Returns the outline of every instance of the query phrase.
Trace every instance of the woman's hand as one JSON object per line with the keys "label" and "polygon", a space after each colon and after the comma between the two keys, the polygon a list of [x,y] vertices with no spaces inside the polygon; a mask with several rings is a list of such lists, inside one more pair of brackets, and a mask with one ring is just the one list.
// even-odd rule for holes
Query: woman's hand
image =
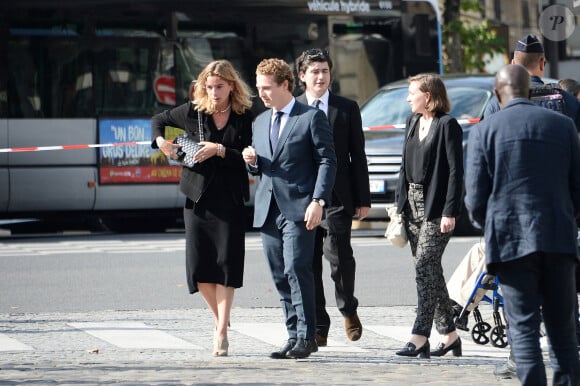
{"label": "woman's hand", "polygon": [[202,162],[208,159],[209,158],[216,156],[218,151],[217,147],[218,147],[216,143],[205,141],[199,142],[199,144],[203,147],[195,153],[194,157],[194,161],[197,162]]}
{"label": "woman's hand", "polygon": [[173,158],[171,159],[176,159],[178,158],[177,151],[181,146],[177,144],[175,144],[170,141],[168,141],[163,139],[157,141],[159,149],[168,157]]}

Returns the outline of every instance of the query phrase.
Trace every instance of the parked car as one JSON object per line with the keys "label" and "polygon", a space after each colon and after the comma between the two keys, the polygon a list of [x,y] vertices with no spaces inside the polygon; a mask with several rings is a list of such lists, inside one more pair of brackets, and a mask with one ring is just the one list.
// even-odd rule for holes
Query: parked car
{"label": "parked car", "polygon": [[[368,161],[372,208],[368,217],[369,220],[388,220],[387,208],[394,205],[396,185],[399,177],[406,120],[411,113],[410,107],[406,100],[408,92],[408,80],[401,80],[382,87],[361,106],[361,113],[366,142],[365,148]],[[466,146],[470,128],[482,118],[486,106],[493,94],[494,76],[460,75],[448,75],[443,77],[451,104],[450,114],[456,118],[463,129],[464,161],[466,157]],[[455,234],[477,234],[481,232],[474,228],[470,222],[464,207],[458,219]]]}

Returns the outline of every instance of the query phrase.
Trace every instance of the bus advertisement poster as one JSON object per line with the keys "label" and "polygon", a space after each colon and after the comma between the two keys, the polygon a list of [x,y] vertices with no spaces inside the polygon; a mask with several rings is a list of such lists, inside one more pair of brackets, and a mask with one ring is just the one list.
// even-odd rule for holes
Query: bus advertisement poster
{"label": "bus advertisement poster", "polygon": [[[134,145],[130,146],[116,146],[99,149],[99,176],[100,184],[152,183],[174,183],[179,181],[182,168],[178,164],[169,161],[164,154],[148,145]],[[105,118],[99,120],[99,143],[116,143],[146,141],[151,141],[151,130],[150,119],[139,119]]]}

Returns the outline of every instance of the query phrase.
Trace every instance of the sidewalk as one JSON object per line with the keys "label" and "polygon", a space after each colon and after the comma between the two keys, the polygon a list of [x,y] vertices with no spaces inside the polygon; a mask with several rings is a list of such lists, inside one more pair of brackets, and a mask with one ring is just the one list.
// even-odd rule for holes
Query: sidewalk
{"label": "sidewalk", "polygon": [[[213,323],[208,310],[202,309],[139,311],[112,311],[88,313],[0,314],[0,385],[101,385],[105,384],[132,385],[385,385],[518,385],[516,380],[497,380],[493,375],[493,367],[506,361],[507,350],[474,344],[469,333],[460,331],[463,342],[463,356],[458,358],[448,355],[441,358],[426,359],[397,357],[394,352],[403,346],[409,334],[414,316],[413,307],[365,307],[358,310],[365,329],[360,341],[350,342],[345,338],[341,318],[337,311],[329,308],[333,324],[329,336],[329,345],[305,360],[273,360],[268,357],[285,340],[282,314],[279,308],[234,309],[229,334],[230,348],[228,358],[214,358],[210,355]],[[160,333],[169,337],[166,343],[154,348],[153,340],[121,342],[121,334],[142,332],[147,334]],[[102,322],[117,326],[109,341],[98,338],[107,331]],[[436,334],[431,337],[432,347],[439,342]],[[168,346],[171,339],[184,345]]]}

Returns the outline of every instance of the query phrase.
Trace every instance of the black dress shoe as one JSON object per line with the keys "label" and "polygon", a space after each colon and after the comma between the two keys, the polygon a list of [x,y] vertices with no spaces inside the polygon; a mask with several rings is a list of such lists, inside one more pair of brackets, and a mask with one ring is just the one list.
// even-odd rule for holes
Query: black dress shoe
{"label": "black dress shoe", "polygon": [[396,356],[397,355],[401,356],[416,357],[418,354],[420,358],[429,359],[430,357],[430,345],[428,339],[418,350],[414,343],[409,342],[401,349],[396,352]]}
{"label": "black dress shoe", "polygon": [[275,359],[288,359],[287,354],[295,345],[297,340],[289,339],[279,350],[270,354],[270,358]]}
{"label": "black dress shoe", "polygon": [[448,352],[452,350],[453,356],[458,357],[462,356],[462,343],[460,337],[458,337],[453,343],[446,347],[444,343],[439,343],[435,350],[430,352],[431,357],[432,356],[439,357],[444,355]]}
{"label": "black dress shoe", "polygon": [[296,359],[307,358],[311,353],[319,351],[314,339],[308,340],[299,338],[294,346],[291,350],[287,352],[286,356],[290,358]]}

